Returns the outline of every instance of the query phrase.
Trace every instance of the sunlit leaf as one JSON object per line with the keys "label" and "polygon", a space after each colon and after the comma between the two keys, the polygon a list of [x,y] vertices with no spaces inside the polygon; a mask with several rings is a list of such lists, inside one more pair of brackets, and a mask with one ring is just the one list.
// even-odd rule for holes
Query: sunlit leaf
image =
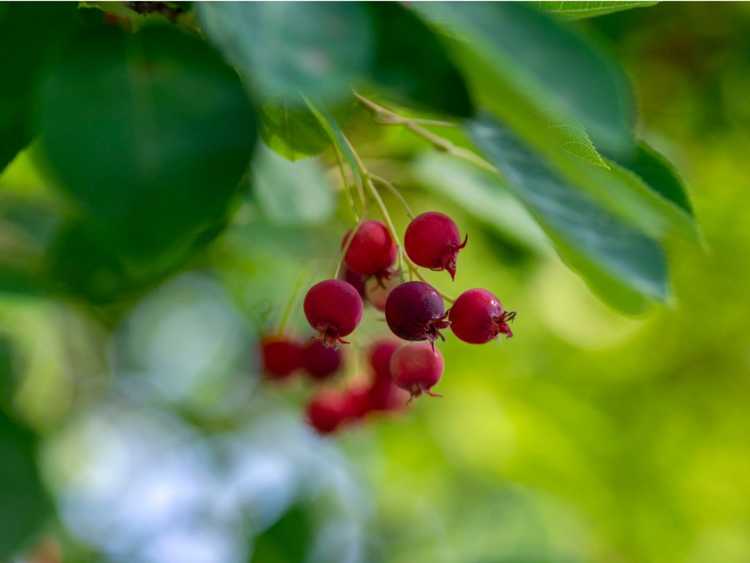
{"label": "sunlit leaf", "polygon": [[634,8],[653,6],[659,2],[653,1],[588,1],[566,0],[558,0],[554,1],[536,1],[532,3],[544,11],[566,19],[571,19],[571,20],[596,17]]}

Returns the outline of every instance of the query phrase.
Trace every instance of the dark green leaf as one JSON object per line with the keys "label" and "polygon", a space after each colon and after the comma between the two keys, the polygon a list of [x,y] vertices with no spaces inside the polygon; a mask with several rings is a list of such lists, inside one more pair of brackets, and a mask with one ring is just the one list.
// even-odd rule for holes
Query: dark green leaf
{"label": "dark green leaf", "polygon": [[532,3],[544,11],[566,19],[580,19],[601,16],[633,8],[653,6],[659,2],[653,1],[592,1],[559,0],[555,1],[537,1]]}
{"label": "dark green leaf", "polygon": [[149,259],[184,250],[225,216],[250,158],[256,141],[256,119],[236,74],[204,42],[168,27],[151,27],[131,36],[109,29],[96,29],[78,36],[46,82],[40,99],[40,122],[44,132],[41,150],[53,174],[117,251],[136,260]]}
{"label": "dark green leaf", "polygon": [[250,563],[304,563],[308,558],[313,538],[313,517],[308,507],[304,505],[295,505],[284,514],[281,519],[256,538]]}
{"label": "dark green leaf", "polygon": [[555,173],[506,128],[488,117],[472,121],[468,128],[471,136],[489,160],[501,170],[509,187],[534,215],[553,241],[564,260],[584,277],[594,289],[614,304],[625,310],[634,311],[643,306],[643,297],[664,300],[668,293],[667,267],[664,253],[658,242],[644,235],[602,208]]}
{"label": "dark green leaf", "polygon": [[330,146],[330,141],[318,121],[308,108],[292,106],[286,103],[264,104],[260,110],[261,122],[260,132],[265,144],[279,154],[292,161],[319,154]]}
{"label": "dark green leaf", "polygon": [[36,451],[37,441],[33,434],[0,412],[0,489],[0,559],[9,560],[12,554],[21,548],[26,541],[41,528],[51,510],[51,504],[41,482],[36,461]]}
{"label": "dark green leaf", "polygon": [[470,117],[474,111],[467,87],[462,76],[443,45],[433,31],[408,9],[397,3],[385,3],[367,4],[373,15],[377,39],[376,59],[373,75],[374,82],[384,90],[385,94],[394,97],[396,101],[430,111],[462,117]]}
{"label": "dark green leaf", "polygon": [[369,71],[372,58],[372,37],[365,6],[357,3],[332,3],[254,2],[198,3],[198,10],[203,27],[210,39],[222,50],[226,57],[262,97],[300,105],[300,93],[330,104],[348,95],[353,85]]}

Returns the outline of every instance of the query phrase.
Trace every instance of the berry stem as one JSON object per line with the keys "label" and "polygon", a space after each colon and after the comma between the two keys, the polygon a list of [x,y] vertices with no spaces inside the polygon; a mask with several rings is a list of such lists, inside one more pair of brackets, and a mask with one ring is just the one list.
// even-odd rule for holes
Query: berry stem
{"label": "berry stem", "polygon": [[[422,275],[419,271],[416,265],[407,257],[405,257],[406,263],[408,268],[411,273],[421,281],[425,283],[429,283]],[[455,299],[453,299],[443,293],[436,288],[435,289],[439,295],[446,301],[451,304],[455,303]]]}
{"label": "berry stem", "polygon": [[393,183],[377,175],[371,174],[370,177],[375,181],[387,187],[402,204],[407,212],[409,219],[414,219],[415,216],[407,202],[403,196]]}
{"label": "berry stem", "polygon": [[340,255],[335,272],[332,279],[338,279],[344,260],[349,249],[351,243],[357,233],[362,222],[360,219],[355,226],[351,231],[350,235],[347,239],[341,251]]}
{"label": "berry stem", "polygon": [[277,335],[283,335],[285,331],[292,312],[296,305],[302,287],[308,276],[308,272],[304,270],[299,273],[299,274],[296,280],[291,293],[281,317],[276,332]]}

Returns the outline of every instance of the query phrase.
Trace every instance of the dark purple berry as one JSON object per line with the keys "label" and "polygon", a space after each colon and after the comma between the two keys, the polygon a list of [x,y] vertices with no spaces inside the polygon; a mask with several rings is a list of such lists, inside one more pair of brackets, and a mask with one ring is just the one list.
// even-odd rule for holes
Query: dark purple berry
{"label": "dark purple berry", "polygon": [[442,298],[438,292],[431,286],[423,282],[416,281],[403,283],[391,290],[387,299],[385,310],[386,320],[391,331],[397,336],[405,340],[415,341],[426,340],[433,341],[442,336],[439,331],[448,326]]}

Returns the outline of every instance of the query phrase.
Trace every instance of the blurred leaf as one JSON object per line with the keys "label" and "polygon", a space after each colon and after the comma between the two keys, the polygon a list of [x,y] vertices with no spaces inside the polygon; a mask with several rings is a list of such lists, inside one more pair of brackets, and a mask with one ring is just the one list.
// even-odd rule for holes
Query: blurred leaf
{"label": "blurred leaf", "polygon": [[554,242],[562,258],[583,276],[592,287],[610,302],[626,311],[636,311],[644,305],[643,297],[664,300],[668,293],[667,267],[664,253],[659,243],[637,231],[602,208],[555,173],[506,128],[486,116],[469,123],[469,133],[488,159],[500,169],[507,180],[507,185],[527,207]]}
{"label": "blurred leaf", "polygon": [[6,413],[10,409],[16,389],[16,377],[14,367],[14,350],[12,341],[7,335],[0,333],[0,409],[5,409]]}
{"label": "blurred leaf", "polygon": [[301,104],[300,93],[330,104],[348,95],[354,83],[364,76],[370,66],[372,55],[372,37],[365,6],[357,3],[296,3],[292,2],[258,3],[197,3],[198,12],[206,33],[262,98]]}
{"label": "blurred leaf", "polygon": [[225,216],[251,156],[257,133],[254,114],[237,77],[204,42],[168,27],[149,27],[131,37],[113,29],[96,29],[80,35],[64,55],[64,61],[54,69],[43,88],[40,103],[40,120],[44,133],[41,148],[47,163],[69,195],[89,214],[88,220],[113,243],[116,251],[138,260],[150,260],[183,250]]}
{"label": "blurred leaf", "polygon": [[307,107],[295,107],[283,102],[276,104],[265,104],[260,108],[261,124],[260,131],[265,144],[279,154],[292,161],[304,158],[321,153],[330,145],[330,141],[316,118]]}
{"label": "blurred leaf", "polygon": [[532,3],[544,11],[566,19],[580,19],[601,16],[633,8],[653,6],[659,2],[656,1],[587,1],[564,0],[559,0],[555,1],[536,1]]}
{"label": "blurred leaf", "polygon": [[31,432],[18,425],[4,414],[0,412],[0,495],[0,558],[7,560],[42,526],[51,510],[51,505],[41,482],[36,462],[36,438]]}
{"label": "blurred leaf", "polygon": [[[627,152],[632,146],[632,129],[634,118],[633,102],[624,71],[611,60],[595,49],[583,37],[546,15],[520,3],[417,3],[413,6],[418,12],[468,42],[466,47],[470,54],[479,61],[486,78],[487,95],[493,95],[496,88],[502,93],[507,90],[526,99],[548,124],[579,122],[589,133],[597,146],[615,153]],[[502,113],[516,111],[511,105]]]}
{"label": "blurred leaf", "polygon": [[253,166],[253,180],[256,196],[264,215],[274,223],[285,225],[312,224],[323,222],[329,218],[335,207],[335,199],[333,191],[319,162],[311,159],[293,163],[286,160],[261,145]]}
{"label": "blurred leaf", "polygon": [[377,38],[376,60],[372,76],[377,85],[384,89],[386,95],[395,97],[396,101],[430,111],[462,117],[469,117],[475,113],[467,87],[459,70],[449,56],[446,48],[430,28],[408,9],[398,3],[368,3],[372,14]]}
{"label": "blurred leaf", "polygon": [[0,9],[0,71],[3,83],[0,93],[0,172],[31,139],[32,129],[29,123],[32,95],[40,70],[58,50],[61,42],[73,30],[77,10],[75,4],[60,2],[31,3],[4,3]]}
{"label": "blurred leaf", "polygon": [[273,525],[260,535],[256,537],[252,555],[250,559],[250,563],[303,563],[307,560],[313,538],[313,521],[309,508],[303,505],[296,505],[291,508]]}

